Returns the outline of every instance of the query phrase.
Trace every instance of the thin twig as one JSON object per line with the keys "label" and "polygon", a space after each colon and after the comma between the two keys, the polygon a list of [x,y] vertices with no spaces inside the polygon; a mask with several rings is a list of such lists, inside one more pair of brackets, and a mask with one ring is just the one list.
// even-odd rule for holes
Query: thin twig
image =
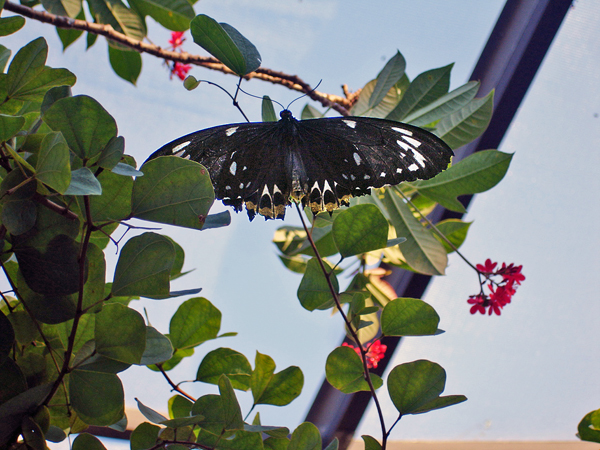
{"label": "thin twig", "polygon": [[166,372],[163,368],[161,364],[156,364],[157,367],[160,371],[166,380],[173,389],[174,391],[178,392],[193,402],[196,402],[197,399],[188,394],[172,381]]}
{"label": "thin twig", "polygon": [[[79,30],[94,34],[103,36],[141,53],[147,53],[166,60],[186,64],[191,64],[228,74],[238,76],[215,58],[189,54],[185,52],[181,53],[163,49],[158,46],[137,40],[117,31],[109,24],[92,23],[84,20],[74,19],[49,13],[45,11],[39,11],[10,1],[6,1],[3,8],[29,18],[61,28]],[[320,103],[325,107],[330,107],[343,115],[348,115],[348,110],[357,99],[357,95],[348,95],[344,97],[312,90],[310,85],[297,76],[265,68],[259,68],[255,71],[243,77],[247,79],[257,78],[270,83],[281,85],[289,89],[308,94],[311,99]]]}

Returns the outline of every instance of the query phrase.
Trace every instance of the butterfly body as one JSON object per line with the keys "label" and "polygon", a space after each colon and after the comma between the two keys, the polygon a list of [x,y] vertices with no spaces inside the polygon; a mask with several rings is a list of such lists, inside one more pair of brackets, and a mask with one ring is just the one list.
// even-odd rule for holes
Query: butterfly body
{"label": "butterfly body", "polygon": [[167,144],[152,154],[150,158],[168,155],[176,155],[196,161],[205,166],[211,175],[216,197],[239,212],[245,206],[251,221],[257,213],[267,218],[283,218],[291,200],[309,206],[313,212],[332,211],[342,205],[347,205],[351,197],[369,194],[370,189],[418,179],[427,179],[446,169],[453,152],[441,139],[420,128],[388,120],[360,117],[327,118],[297,121],[288,110],[283,110],[279,122],[242,123],[218,126],[187,135]]}

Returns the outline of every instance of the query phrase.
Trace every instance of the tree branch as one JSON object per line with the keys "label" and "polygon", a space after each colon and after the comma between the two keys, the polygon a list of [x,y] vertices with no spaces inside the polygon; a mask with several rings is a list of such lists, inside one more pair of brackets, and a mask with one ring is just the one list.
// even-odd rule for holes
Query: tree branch
{"label": "tree branch", "polygon": [[[103,36],[141,53],[147,53],[163,59],[184,64],[191,64],[228,74],[235,75],[230,69],[213,57],[206,57],[198,55],[193,55],[186,52],[181,53],[163,49],[159,46],[136,40],[117,31],[109,24],[93,23],[82,20],[52,14],[45,11],[39,11],[7,0],[4,5],[4,9],[41,22],[50,24],[60,28],[81,30],[90,33]],[[279,84],[289,89],[304,93],[311,99],[320,103],[325,107],[333,109],[343,115],[349,115],[348,109],[357,101],[359,92],[349,93],[346,86],[344,90],[346,97],[320,92],[312,89],[310,85],[297,76],[265,68],[260,68],[244,77],[250,79],[255,78],[275,84]]]}

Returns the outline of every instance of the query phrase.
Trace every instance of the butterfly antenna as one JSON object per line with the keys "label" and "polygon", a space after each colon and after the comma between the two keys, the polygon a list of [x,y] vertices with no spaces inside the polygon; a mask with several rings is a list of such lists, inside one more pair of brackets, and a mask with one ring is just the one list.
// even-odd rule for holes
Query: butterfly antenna
{"label": "butterfly antenna", "polygon": [[292,104],[298,100],[299,100],[309,95],[315,91],[319,86],[322,82],[322,80],[320,80],[318,84],[313,88],[309,91],[301,96],[295,99],[291,102],[288,105],[285,109],[288,110],[291,105]]}
{"label": "butterfly antenna", "polygon": [[[263,97],[252,94],[243,90],[244,89],[239,88],[239,91],[251,97],[258,99],[264,99],[265,96],[263,96]],[[269,96],[269,100],[270,100],[278,105],[283,109],[285,109],[284,105],[277,101],[272,99]]]}

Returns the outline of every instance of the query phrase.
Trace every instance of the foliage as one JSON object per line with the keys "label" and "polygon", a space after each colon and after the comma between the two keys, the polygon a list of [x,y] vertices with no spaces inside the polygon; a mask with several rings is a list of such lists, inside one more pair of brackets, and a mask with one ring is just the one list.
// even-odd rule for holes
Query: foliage
{"label": "foliage", "polygon": [[[206,353],[197,370],[196,381],[217,385],[219,393],[192,398],[170,380],[168,372],[205,342],[220,338],[221,313],[209,299],[195,296],[201,289],[171,292],[170,281],[182,275],[184,251],[174,240],[153,232],[141,233],[121,245],[111,235],[131,218],[202,230],[229,224],[229,213],[209,215],[214,195],[207,169],[192,161],[163,156],[139,166],[126,152],[115,121],[95,98],[70,95],[76,78],[69,70],[46,67],[47,45],[40,37],[18,51],[0,78],[1,267],[12,290],[2,293],[0,316],[0,447],[15,445],[20,439],[33,449],[45,449],[45,440],[57,442],[92,425],[124,428],[124,391],[118,374],[133,365],[144,365],[161,373],[177,392],[168,403],[169,418],[137,401],[146,420],[132,432],[131,449],[168,448],[253,449],[322,449],[321,434],[313,424],[303,423],[292,432],[286,428],[261,425],[258,413],[251,424],[244,419],[235,391],[249,391],[254,399],[247,418],[257,404],[287,406],[301,393],[304,379],[300,368],[291,366],[277,372],[274,359],[257,351],[253,367],[244,355],[225,346]],[[299,301],[306,310],[332,309],[342,316],[351,345],[333,349],[324,370],[330,384],[344,393],[370,391],[379,411],[384,432],[380,441],[364,435],[366,449],[385,448],[388,435],[401,416],[426,412],[466,401],[463,395],[442,396],[447,373],[436,363],[422,360],[395,366],[385,381],[368,370],[386,351],[377,339],[387,336],[439,335],[437,312],[420,299],[398,298],[370,265],[374,260],[428,275],[443,275],[449,253],[457,250],[465,239],[469,224],[459,221],[431,224],[425,216],[438,205],[462,212],[457,196],[482,192],[496,185],[507,171],[511,156],[492,150],[465,159],[432,180],[374,190],[371,196],[353,199],[351,207],[331,214],[306,215],[312,226],[279,228],[274,240],[286,268],[303,274],[298,290]],[[404,121],[430,129],[456,149],[483,133],[491,117],[493,94],[474,99],[479,84],[471,82],[449,93],[451,65],[429,71],[410,81],[404,72],[406,63],[399,51],[363,89],[351,113]],[[195,17],[188,0],[129,0],[129,7],[117,0],[87,0],[88,9],[95,20],[140,41],[146,35],[144,17],[149,16],[173,31],[190,29],[194,40],[240,77],[257,69],[261,62],[257,49],[234,28],[202,15]],[[167,335],[153,328],[128,304],[137,298],[165,299],[192,294],[174,311]],[[111,65],[119,75],[134,83],[141,68],[139,54],[109,40]],[[42,1],[48,12],[81,19],[86,17],[80,1]],[[392,425],[385,425],[376,392],[384,383],[399,415]],[[104,252],[111,242],[121,248],[115,272],[107,275]],[[73,448],[105,448],[95,437],[82,432],[73,443]],[[22,26],[21,19],[0,21],[0,34],[10,34]],[[81,35],[74,30],[58,30],[65,48]],[[352,271],[353,277],[345,288],[340,287],[336,274]],[[263,104],[264,120],[275,119],[268,97]],[[317,117],[322,113],[307,104],[303,117]],[[324,259],[340,256],[335,266]],[[336,439],[326,449],[338,449]],[[5,48],[0,53],[8,61]]]}

